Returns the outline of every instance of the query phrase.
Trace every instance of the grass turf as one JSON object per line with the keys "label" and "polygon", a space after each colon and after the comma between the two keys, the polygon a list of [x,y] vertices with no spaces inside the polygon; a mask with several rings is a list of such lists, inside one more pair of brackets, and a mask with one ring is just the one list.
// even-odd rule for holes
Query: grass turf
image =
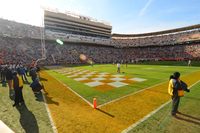
{"label": "grass turf", "polygon": [[1,120],[16,133],[25,133],[23,132],[32,133],[53,133],[52,129],[47,112],[45,107],[44,102],[42,95],[38,95],[38,97],[35,97],[31,89],[28,85],[25,84],[23,90],[23,94],[26,106],[14,107],[12,106],[14,102],[9,98],[8,87],[0,87],[0,120]]}
{"label": "grass turf", "polygon": [[[167,93],[167,84],[168,78],[166,78],[166,82],[154,87],[148,89],[141,92],[127,97],[109,104],[105,105],[101,107],[97,110],[92,109],[87,103],[77,96],[66,87],[56,80],[51,76],[45,72],[42,72],[42,76],[52,82],[44,81],[44,83],[46,92],[48,92],[49,97],[52,97],[52,100],[58,102],[58,105],[50,104],[49,107],[52,113],[53,119],[54,119],[59,132],[84,132],[88,133],[97,132],[99,133],[104,132],[120,132],[139,120],[166,102],[171,98]],[[193,84],[199,80],[199,76],[200,72],[191,72],[199,70],[197,68],[186,73],[184,73],[189,75],[185,76],[181,76],[183,80],[187,82],[189,86]]]}
{"label": "grass turf", "polygon": [[[95,111],[72,93],[69,93],[68,89],[57,84],[50,78],[44,79],[42,80],[47,83],[46,95],[47,103],[51,111],[55,122],[59,132],[119,132],[124,129],[128,127],[128,125],[132,124],[134,117],[124,116],[127,111],[123,111],[125,106],[130,112],[128,112],[131,116],[134,115],[134,110],[131,109],[129,110],[129,106],[133,106],[129,98],[125,99],[128,103],[123,106],[120,111],[115,109],[116,105],[119,105],[119,102],[113,103],[109,106],[105,106],[99,111]],[[42,99],[37,99],[40,101],[36,101],[34,96],[29,86],[25,86],[23,91],[27,108],[22,108],[19,110],[12,107],[12,101],[8,97],[8,88],[0,87],[0,97],[1,95],[0,104],[0,119],[2,120],[17,133],[20,132],[33,132],[37,131],[42,132],[52,132],[51,126],[48,118],[44,104]],[[182,75],[188,74],[198,70],[198,67],[181,67],[175,66],[171,67],[148,65],[129,65],[127,69],[123,65],[122,71],[125,71],[125,75],[131,76],[138,75],[138,77],[148,78],[148,83],[144,85],[137,84],[138,90],[164,81],[168,81],[169,74],[173,73],[175,71],[180,71]],[[173,125],[168,124],[168,128],[164,129],[166,124],[171,122],[164,122],[168,120],[162,121],[163,112],[157,112],[161,115],[156,117],[157,122],[154,123],[156,125],[160,120],[162,126],[158,128],[151,125],[149,128],[148,124],[141,128],[145,127],[144,133],[147,130],[151,131],[162,132],[172,131],[171,128],[175,130],[174,126],[181,121],[175,120]],[[196,96],[192,95],[195,89],[190,94],[189,98],[184,97],[181,102],[181,111],[185,111],[183,113],[191,115],[195,117],[195,118],[199,118],[199,108],[195,108],[195,115],[191,114],[183,109],[184,105],[184,99],[190,99],[190,102],[186,102],[185,108],[189,110],[194,107],[192,106],[199,105],[193,101],[198,102],[199,98],[199,91]],[[112,65],[97,65],[93,67],[87,66],[76,67],[77,69],[82,68],[80,69],[96,70],[102,72],[108,72],[116,75],[116,67]],[[120,91],[116,91],[115,93],[109,92],[105,98],[100,95],[102,99],[102,104],[108,101],[135,91],[133,91],[133,84],[130,88],[124,89],[119,88],[119,90],[125,90],[125,94],[119,94]],[[87,98],[90,98],[103,92],[96,90],[96,94],[92,91],[91,93],[92,88],[87,87],[85,90],[81,90],[83,94],[86,89],[91,96]],[[46,71],[63,82],[66,78],[61,75],[50,70]],[[68,86],[68,82],[75,86],[80,87],[77,82],[71,79],[67,79],[65,82]],[[143,129],[135,128],[133,132],[138,132]],[[153,95],[153,91],[146,91],[147,97],[151,92]],[[190,131],[196,132],[199,131],[199,128],[194,128],[196,129]],[[181,123],[181,126],[187,126],[188,123]],[[145,99],[140,98],[140,102],[143,103]],[[158,99],[155,98],[148,102],[153,102]],[[189,126],[186,131],[190,132]],[[107,97],[111,95],[112,99]],[[197,125],[188,125],[194,127]],[[149,130],[151,126],[154,129]],[[159,89],[155,92],[162,93],[158,91]],[[143,95],[138,95],[139,98]],[[113,98],[112,95],[116,95]],[[163,89],[166,91],[166,88]],[[151,120],[150,123],[153,123]]]}
{"label": "grass turf", "polygon": [[[83,84],[84,83],[79,82],[67,77],[52,70],[47,70],[48,73],[60,81],[64,83],[79,94],[86,99],[91,103],[92,103],[93,98],[96,97],[99,105],[102,104],[106,103],[117,98],[119,98],[123,96],[154,85],[168,80],[170,74],[171,74],[176,71],[180,71],[181,75],[185,75],[198,70],[200,68],[196,67],[178,66],[170,66],[150,65],[130,65],[129,64],[127,68],[125,67],[127,66],[123,65],[121,67],[121,72],[125,72],[122,74],[125,75],[129,77],[135,77],[144,78],[148,80],[143,82],[137,83],[133,83],[129,85],[117,88],[107,91],[101,91],[88,86]],[[94,67],[88,66],[77,66],[72,68],[80,69],[84,69],[92,71],[104,72],[108,72],[112,74],[117,74],[116,71],[116,66],[114,65],[95,65]]]}
{"label": "grass turf", "polygon": [[180,106],[179,107],[179,111],[183,114],[177,114],[179,118],[175,118],[171,117],[170,113],[171,109],[171,103],[169,104],[153,115],[148,119],[131,130],[129,133],[159,133],[163,132],[172,133],[176,132],[185,133],[199,133],[200,131],[200,111],[199,113],[200,107],[200,97],[199,99],[200,92],[200,88],[199,90],[200,83],[197,84],[191,88],[191,92],[186,94],[185,96],[181,98]]}

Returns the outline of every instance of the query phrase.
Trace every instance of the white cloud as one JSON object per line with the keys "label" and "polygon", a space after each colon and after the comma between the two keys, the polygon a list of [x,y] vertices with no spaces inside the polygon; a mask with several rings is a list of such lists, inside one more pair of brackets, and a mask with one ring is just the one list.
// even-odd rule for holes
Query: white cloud
{"label": "white cloud", "polygon": [[154,0],[148,0],[144,7],[140,10],[139,15],[139,16],[143,16],[146,12],[147,8],[150,6],[153,1]]}

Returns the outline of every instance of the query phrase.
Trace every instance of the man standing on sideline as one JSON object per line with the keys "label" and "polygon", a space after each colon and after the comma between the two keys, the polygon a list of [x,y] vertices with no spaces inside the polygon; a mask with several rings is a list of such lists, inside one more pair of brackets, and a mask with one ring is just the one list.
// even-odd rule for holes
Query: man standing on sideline
{"label": "man standing on sideline", "polygon": [[10,67],[6,67],[5,70],[6,68],[6,80],[8,84],[9,90],[9,95],[10,99],[14,99],[14,91],[12,87],[13,87],[12,83],[13,77],[12,71]]}
{"label": "man standing on sideline", "polygon": [[168,91],[168,92],[172,97],[172,109],[171,114],[172,116],[176,116],[177,111],[178,113],[178,108],[180,100],[180,97],[178,95],[178,89],[181,88],[180,79],[180,74],[179,72],[175,72],[173,75],[173,79],[172,76],[169,82]]}
{"label": "man standing on sideline", "polygon": [[191,60],[188,60],[188,66],[191,66]]}
{"label": "man standing on sideline", "polygon": [[22,77],[17,74],[17,72],[14,72],[13,75],[13,86],[15,93],[15,104],[14,102],[13,107],[16,106],[20,105],[19,104],[19,103],[24,104],[24,101],[22,92],[23,86],[23,82]]}
{"label": "man standing on sideline", "polygon": [[[187,87],[186,83],[184,83],[184,82],[180,80],[180,74],[179,72],[175,72],[171,77],[170,75],[170,79],[168,88],[168,92],[172,97],[172,108],[171,115],[175,117],[176,117],[176,113],[181,113],[178,110],[180,99],[181,96],[185,96],[184,95],[183,91],[191,92],[190,91]],[[180,93],[181,92],[183,93]]]}
{"label": "man standing on sideline", "polygon": [[120,73],[120,63],[117,63],[117,73]]}

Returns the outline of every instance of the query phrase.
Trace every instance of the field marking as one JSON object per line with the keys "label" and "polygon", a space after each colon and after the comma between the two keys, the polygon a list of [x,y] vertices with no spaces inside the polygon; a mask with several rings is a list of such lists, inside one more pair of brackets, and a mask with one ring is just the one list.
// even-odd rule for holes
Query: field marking
{"label": "field marking", "polygon": [[159,86],[160,84],[164,84],[164,83],[169,81],[166,81],[162,82],[158,84],[145,88],[140,90],[126,95],[118,98],[110,101],[106,103],[102,104],[96,107],[99,108],[106,105],[120,100],[127,97],[138,93],[151,88],[154,87]]}
{"label": "field marking", "polygon": [[[147,88],[145,88],[141,90],[128,94],[124,96],[118,98],[110,101],[106,103],[102,104],[96,107],[99,108],[106,105],[120,100],[127,97],[138,93],[151,88],[157,86],[161,84],[165,84],[164,83],[169,81],[165,81],[163,82],[162,82],[158,84],[156,84]],[[195,71],[190,73],[189,73],[185,75],[183,75],[184,77],[190,75],[191,73],[195,73],[200,71]]]}
{"label": "field marking", "polygon": [[[66,69],[60,70],[56,70],[52,69],[52,71],[53,71],[60,74],[65,76],[74,80],[82,83],[90,87],[97,87],[102,85],[102,84],[100,83],[104,83],[103,84],[110,85],[112,84],[113,88],[118,88],[124,86],[130,85],[133,82],[143,82],[147,80],[147,79],[142,78],[138,77],[129,77],[124,75],[114,74],[116,75],[109,73],[105,72],[101,72],[91,71],[88,70],[88,73],[84,73],[83,71],[85,70],[76,69],[72,70],[64,70]],[[119,85],[115,85],[119,80],[122,83]],[[97,81],[102,82],[95,85],[95,82],[97,82]],[[105,80],[109,81],[113,81],[108,83],[107,83]],[[83,80],[92,80],[87,82],[86,81]],[[131,81],[130,83],[125,81],[127,81],[127,80]],[[85,82],[82,82],[83,81]]]}
{"label": "field marking", "polygon": [[9,127],[7,126],[9,125],[7,125],[2,121],[0,119],[0,132],[5,133],[16,133]]}
{"label": "field marking", "polygon": [[50,120],[51,125],[54,133],[58,133],[57,129],[53,120],[49,107],[48,108],[46,97],[45,98],[44,93],[42,90],[42,94],[44,101],[44,102],[48,116]]}
{"label": "field marking", "polygon": [[[138,93],[151,88],[157,86],[161,84],[165,84],[164,83],[169,81],[165,81],[163,82],[162,82],[158,84],[151,86],[147,88],[145,88],[141,90],[134,92],[118,98],[110,101],[106,103],[102,104],[96,107],[98,108],[102,107],[106,105],[120,100],[127,97]],[[72,89],[64,83],[59,80],[53,76],[50,76],[53,78],[64,86],[66,87],[75,94],[83,100],[89,105],[93,108],[93,104],[91,103],[87,100]],[[192,74],[190,73],[187,74],[183,76],[186,76]],[[54,69],[53,71],[55,72]],[[196,70],[195,72],[197,72]]]}
{"label": "field marking", "polygon": [[[151,112],[141,119],[127,128],[120,133],[127,133],[134,128],[140,124],[145,121],[153,115],[159,111],[164,107],[170,103],[172,101],[170,100],[168,101],[167,102],[163,104],[159,107],[153,111]],[[193,87],[195,85],[200,82],[200,80],[198,80],[198,81],[191,85],[189,88]]]}
{"label": "field marking", "polygon": [[87,100],[83,97],[73,90],[68,86],[67,85],[56,78],[52,76],[49,74],[50,76],[60,83],[71,91],[83,100],[87,103],[89,104],[87,105],[90,105],[93,109],[93,105]]}

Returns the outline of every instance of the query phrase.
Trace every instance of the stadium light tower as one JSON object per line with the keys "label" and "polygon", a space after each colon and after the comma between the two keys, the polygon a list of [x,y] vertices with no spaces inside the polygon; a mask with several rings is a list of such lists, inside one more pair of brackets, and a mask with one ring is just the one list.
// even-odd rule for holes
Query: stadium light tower
{"label": "stadium light tower", "polygon": [[42,57],[36,60],[35,64],[33,65],[36,66],[39,61],[46,60],[46,51],[47,53],[45,46],[45,33],[44,29],[45,31],[44,26],[44,10],[42,6],[41,9],[43,14],[41,16],[41,23],[40,27],[41,39],[41,51]]}

